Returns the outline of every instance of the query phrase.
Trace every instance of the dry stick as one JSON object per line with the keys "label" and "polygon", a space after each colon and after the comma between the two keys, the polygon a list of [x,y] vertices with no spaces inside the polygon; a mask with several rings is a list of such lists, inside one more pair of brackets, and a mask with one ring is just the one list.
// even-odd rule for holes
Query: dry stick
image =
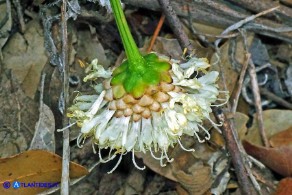
{"label": "dry stick", "polygon": [[242,88],[244,79],[248,65],[251,55],[248,52],[246,55],[246,60],[244,64],[243,63],[241,71],[238,82],[238,86],[236,90],[235,91],[235,95],[233,100],[233,104],[231,110],[232,113],[235,113],[238,105],[238,102]]}
{"label": "dry stick", "polygon": [[[279,6],[272,8],[256,14],[248,17],[230,26],[224,30],[221,34],[221,35],[225,35],[230,32],[240,28],[241,27],[245,24],[255,19],[256,19],[256,18],[269,13],[274,11],[275,10],[279,8]],[[221,39],[219,39],[215,41],[215,46],[217,47],[221,41]]]}
{"label": "dry stick", "polygon": [[160,18],[156,28],[153,35],[149,46],[147,50],[147,53],[151,52],[152,49],[155,42],[160,31],[165,19],[165,15],[163,13]]}
{"label": "dry stick", "polygon": [[[289,22],[289,19],[287,18],[292,18],[292,9],[287,6],[282,5],[284,4],[279,4],[279,2],[278,1],[266,0],[256,0],[258,1],[250,0],[228,0],[235,3],[239,5],[247,10],[251,10],[254,12],[259,12],[263,10],[269,9],[271,7],[279,6],[279,9],[272,15],[276,15],[278,20],[279,20],[280,18],[281,22],[287,21],[285,22]],[[290,21],[291,23],[291,20]]]}
{"label": "dry stick", "polygon": [[248,176],[248,175],[244,166],[244,163],[240,153],[239,150],[238,146],[235,140],[236,140],[233,133],[233,129],[231,127],[229,122],[223,112],[220,108],[215,107],[214,106],[213,111],[217,120],[223,124],[222,127],[223,130],[222,133],[225,139],[227,148],[231,156],[231,157],[235,170],[239,184],[241,192],[241,194],[245,195],[249,195],[253,193],[252,188],[253,190],[253,187],[250,182]]}
{"label": "dry stick", "polygon": [[[68,97],[67,98],[68,90],[68,82],[67,75],[68,71],[67,62],[67,22],[66,14],[67,6],[67,2],[68,1],[64,0],[63,1],[61,8],[61,16],[62,36],[62,58],[63,84],[63,88],[62,90],[64,98],[64,104],[65,106],[63,114],[66,110],[67,101]],[[69,180],[70,182],[69,173],[70,149],[69,142],[69,129],[65,129],[63,132],[63,148],[62,169],[61,190],[61,195],[69,195]],[[67,125],[67,120],[65,116],[63,119],[63,126]]]}
{"label": "dry stick", "polygon": [[191,55],[194,49],[189,40],[186,34],[183,29],[182,24],[181,24],[179,19],[170,4],[169,0],[159,0],[159,2],[168,21],[171,28],[175,35],[178,39],[179,43],[183,50],[186,49],[187,49],[187,54],[190,55]]}
{"label": "dry stick", "polygon": [[292,104],[288,102],[280,97],[279,97],[265,88],[260,87],[260,93],[265,96],[267,97],[278,104],[283,106],[289,109],[292,109]]}
{"label": "dry stick", "polygon": [[248,71],[251,79],[252,92],[253,92],[255,103],[257,120],[258,122],[259,132],[262,140],[264,144],[264,146],[269,147],[269,144],[264,127],[263,120],[262,110],[261,101],[260,91],[259,88],[257,78],[255,67],[255,66],[252,60],[250,58]]}

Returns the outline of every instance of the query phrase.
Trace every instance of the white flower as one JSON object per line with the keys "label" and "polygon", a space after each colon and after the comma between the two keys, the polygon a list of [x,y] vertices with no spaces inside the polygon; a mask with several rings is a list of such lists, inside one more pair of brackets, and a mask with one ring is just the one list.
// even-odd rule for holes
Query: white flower
{"label": "white flower", "polygon": [[[214,71],[208,72],[206,69],[210,66],[206,59],[193,58],[183,65],[184,69],[179,66],[177,61],[171,60],[172,69],[170,72],[173,82],[169,83],[162,82],[152,90],[146,91],[144,95],[139,99],[135,99],[131,94],[127,94],[118,99],[113,99],[113,93],[110,82],[112,72],[97,64],[97,60],[94,60],[86,70],[88,74],[84,80],[102,78],[106,79],[101,86],[93,86],[101,93],[98,95],[80,95],[75,98],[74,105],[69,108],[68,116],[72,118],[81,128],[81,132],[77,142],[80,147],[86,137],[92,137],[93,143],[98,145],[101,162],[106,162],[113,159],[118,153],[121,154],[117,164],[110,172],[114,171],[121,161],[123,155],[131,151],[134,165],[139,169],[143,170],[146,167],[140,167],[136,164],[134,154],[136,152],[150,152],[153,158],[160,160],[161,166],[165,166],[164,160],[170,162],[173,160],[168,157],[167,152],[169,147],[173,147],[178,143],[185,151],[195,151],[192,149],[185,149],[179,138],[184,134],[191,136],[195,136],[200,143],[210,139],[210,134],[202,125],[203,120],[208,119],[213,125],[217,125],[211,120],[209,116],[211,109],[219,94],[218,87],[215,82],[218,78],[218,72]],[[105,160],[101,158],[100,150],[110,148],[109,158]],[[205,75],[198,78],[193,75],[195,71],[205,73]],[[201,138],[199,132],[204,132],[204,138]],[[160,153],[159,157],[155,156],[156,152]],[[112,150],[116,153],[111,154]]]}

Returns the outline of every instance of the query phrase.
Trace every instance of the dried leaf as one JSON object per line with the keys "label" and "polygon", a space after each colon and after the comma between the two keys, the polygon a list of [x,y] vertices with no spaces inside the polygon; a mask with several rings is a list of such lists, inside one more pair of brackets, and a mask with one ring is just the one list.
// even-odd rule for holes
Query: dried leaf
{"label": "dried leaf", "polygon": [[285,146],[277,148],[267,148],[259,146],[254,145],[249,142],[245,140],[244,139],[243,144],[243,145],[247,153],[260,161],[268,167],[281,175],[291,177],[292,175],[292,145],[288,146]]}
{"label": "dried leaf", "polygon": [[36,124],[34,136],[31,142],[30,150],[31,149],[40,149],[47,150],[53,152],[55,152],[55,138],[54,134],[55,128],[55,123],[54,116],[51,110],[48,106],[43,103],[42,103],[40,107],[40,111],[39,120]]}
{"label": "dried leaf", "polygon": [[149,167],[150,169],[159,174],[169,179],[177,182],[177,180],[175,176],[173,174],[171,164],[166,166],[167,167],[161,167],[159,161],[155,160],[149,153],[143,154],[145,153],[140,153],[136,152],[135,154],[138,158],[142,158],[143,159],[143,163]]}
{"label": "dried leaf", "polygon": [[[208,34],[216,36],[216,35],[220,35],[224,29],[216,27],[213,25],[211,26],[209,25],[196,22],[193,22],[193,26],[196,28],[197,32],[201,33],[202,34]],[[216,40],[218,38],[214,37],[209,37],[207,38],[209,42],[212,42]],[[193,34],[189,35],[192,36],[193,36]]]}
{"label": "dried leaf", "polygon": [[77,34],[78,39],[77,50],[77,56],[82,59],[88,59],[89,63],[90,62],[94,59],[97,58],[100,64],[102,64],[105,68],[109,66],[110,62],[109,61],[106,57],[105,52],[103,47],[99,41],[96,35],[95,36],[91,35],[90,31],[78,31]]}
{"label": "dried leaf", "polygon": [[[207,149],[207,145],[205,144],[198,143],[197,146],[195,145],[196,152],[193,153],[184,151],[178,146],[168,153],[169,157],[174,158],[174,162],[170,163],[165,167],[160,167],[160,162],[154,159],[149,153],[145,154],[141,153],[135,153],[138,157],[143,158],[143,162],[151,169],[157,173],[171,180],[179,182],[190,194],[202,194],[206,192],[211,187],[212,183],[212,179],[210,167],[204,163],[203,164],[203,159],[210,157],[212,153]],[[181,140],[185,147],[189,148],[195,146],[191,146],[192,142],[185,137]],[[158,156],[158,154],[155,155]]]}
{"label": "dried leaf", "polygon": [[292,178],[286,178],[284,179],[283,179],[279,182],[278,187],[276,191],[275,195],[291,195],[292,193]]}
{"label": "dried leaf", "polygon": [[247,132],[247,128],[246,125],[249,119],[250,118],[246,115],[242,113],[238,112],[236,112],[233,118],[234,118],[235,125],[234,125],[237,132],[238,132],[239,138],[241,141],[244,138]]}
{"label": "dried leaf", "polygon": [[0,134],[0,157],[6,157],[14,155],[24,151],[28,148],[34,133],[34,128],[36,123],[38,119],[38,105],[34,101],[27,97],[21,89],[19,85],[13,75],[4,73],[0,75]]}
{"label": "dried leaf", "polygon": [[[241,140],[244,138],[246,133],[247,133],[247,129],[246,125],[249,119],[250,118],[246,115],[242,113],[238,112],[237,112],[233,115],[232,119],[233,117],[235,124],[234,126],[237,132],[238,132],[239,138]],[[225,141],[223,137],[219,132],[215,130],[216,131],[211,131],[211,141],[215,143],[220,146],[224,147],[225,145]]]}
{"label": "dried leaf", "polygon": [[200,163],[197,163],[190,167],[189,172],[191,173],[187,173],[181,170],[179,170],[174,173],[176,178],[180,183],[190,194],[194,194],[199,195],[206,193],[210,188],[212,183],[210,167],[204,165]]}
{"label": "dried leaf", "polygon": [[42,27],[38,21],[32,20],[26,24],[27,29],[23,35],[19,33],[15,33],[10,39],[3,49],[3,64],[6,69],[11,69],[18,81],[22,84],[22,88],[27,96],[33,99],[38,86],[41,75],[41,72],[48,59],[44,45],[44,40]]}
{"label": "dried leaf", "polygon": [[[55,154],[42,150],[30,150],[14,156],[0,159],[0,185],[2,186],[4,182],[10,182],[17,181],[21,183],[24,182],[26,183],[41,182],[53,183],[60,182],[61,178],[62,158]],[[73,162],[70,162],[70,178],[78,178],[87,174],[88,174],[87,169]],[[30,188],[21,188],[21,187],[17,190],[17,194],[33,194],[40,193],[48,188],[36,188],[38,187]],[[8,189],[0,188],[0,194],[15,194],[15,190],[12,186]]]}
{"label": "dried leaf", "polygon": [[283,131],[272,136],[269,141],[272,147],[276,147],[287,146],[292,145],[292,126],[287,129]]}
{"label": "dried leaf", "polygon": [[[266,133],[267,137],[269,138],[273,135],[287,129],[292,126],[292,119],[291,121],[292,115],[292,111],[290,110],[278,110],[274,109],[276,110],[267,110],[263,111],[264,126]],[[248,129],[248,133],[245,137],[245,139],[254,144],[259,145],[263,145],[259,134],[257,121],[255,119],[252,126],[252,127]]]}

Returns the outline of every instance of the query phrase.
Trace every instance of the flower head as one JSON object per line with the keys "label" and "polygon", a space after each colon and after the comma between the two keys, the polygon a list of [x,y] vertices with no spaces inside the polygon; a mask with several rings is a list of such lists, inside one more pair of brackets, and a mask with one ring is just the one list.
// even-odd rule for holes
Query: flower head
{"label": "flower head", "polygon": [[[207,69],[210,66],[207,59],[193,57],[186,63],[179,65],[179,61],[171,60],[164,56],[159,56],[155,53],[151,53],[143,56],[140,52],[131,34],[121,7],[120,0],[109,0],[121,36],[127,58],[121,65],[112,71],[106,70],[99,64],[97,60],[93,60],[86,70],[87,75],[83,81],[94,80],[100,77],[104,79],[103,83],[93,86],[99,95],[80,95],[75,98],[74,105],[68,109],[68,117],[72,118],[81,129],[77,142],[80,147],[87,136],[92,138],[94,144],[97,144],[99,148],[99,155],[101,162],[106,162],[114,158],[118,153],[121,154],[117,164],[110,172],[116,169],[124,154],[132,151],[132,159],[135,166],[139,169],[143,169],[136,164],[134,154],[136,152],[141,152],[145,153],[149,151],[154,158],[160,161],[161,166],[165,166],[164,160],[172,161],[167,154],[168,149],[178,143],[185,151],[195,151],[192,149],[186,149],[180,141],[181,135],[186,134],[192,136],[196,136],[199,142],[204,142],[204,140],[210,138],[210,134],[202,125],[203,119],[208,119],[212,124],[216,125],[210,118],[211,106],[217,99],[219,93],[218,87],[215,83],[218,77],[218,72],[214,71],[208,72]],[[110,148],[109,158],[106,161],[101,158],[100,150]],[[205,139],[200,138],[198,133],[201,129],[205,134]],[[194,73],[202,72],[205,75],[198,78]],[[159,157],[154,156],[154,152],[160,153]],[[103,4],[109,1],[100,1]],[[111,151],[116,151],[112,155]]]}
{"label": "flower head", "polygon": [[[155,159],[160,160],[161,166],[165,166],[164,160],[171,162],[167,154],[168,149],[178,143],[184,150],[191,151],[195,151],[192,149],[186,149],[180,141],[181,135],[186,134],[192,136],[196,136],[199,142],[204,142],[205,139],[209,139],[210,135],[207,130],[203,127],[202,123],[204,119],[210,120],[214,124],[209,115],[211,111],[211,107],[216,100],[219,93],[216,83],[219,73],[215,71],[207,72],[209,65],[206,59],[198,58],[191,58],[187,69],[182,69],[176,60],[167,60],[162,55],[159,59],[168,64],[172,67],[168,72],[171,78],[171,82],[166,82],[162,80],[157,84],[147,86],[141,95],[137,97],[124,89],[122,85],[117,89],[111,83],[112,78],[112,70],[106,70],[101,66],[97,64],[97,60],[93,60],[86,70],[88,74],[84,79],[85,81],[100,78],[104,79],[101,85],[92,86],[97,89],[98,95],[78,95],[74,101],[74,105],[69,108],[68,116],[74,120],[81,129],[80,135],[78,139],[78,146],[82,145],[82,140],[90,136],[93,143],[98,145],[99,149],[99,156],[101,149],[109,148],[111,152],[115,151],[113,155],[107,160],[113,159],[118,153],[121,154],[119,163],[124,153],[132,152],[134,165],[140,169],[145,169],[137,166],[134,156],[134,152],[150,152]],[[194,72],[201,72],[205,75],[200,77],[194,76]],[[198,133],[202,130],[205,134],[205,138],[201,138]],[[159,157],[155,157],[154,152],[160,153]],[[122,90],[120,95],[120,91],[116,92],[115,90]],[[106,161],[101,158],[102,162],[108,162]],[[118,96],[114,95],[118,92]]]}

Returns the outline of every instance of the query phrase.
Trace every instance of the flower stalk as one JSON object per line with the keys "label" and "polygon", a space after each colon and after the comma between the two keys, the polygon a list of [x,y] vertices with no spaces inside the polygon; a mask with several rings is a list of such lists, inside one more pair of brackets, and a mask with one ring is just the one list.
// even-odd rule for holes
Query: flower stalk
{"label": "flower stalk", "polygon": [[129,63],[129,66],[132,68],[143,66],[145,63],[143,58],[139,51],[137,46],[131,33],[121,6],[120,0],[110,0],[111,5],[114,16],[122,41]]}
{"label": "flower stalk", "polygon": [[116,99],[123,97],[126,93],[132,95],[136,98],[141,98],[145,92],[148,87],[158,85],[162,81],[169,83],[173,80],[171,78],[168,71],[171,69],[171,65],[167,61],[159,59],[156,54],[152,53],[142,56],[132,36],[124,14],[121,5],[120,0],[110,0],[110,1],[114,15],[125,50],[127,58],[119,67],[115,69],[113,73],[113,77],[111,81],[111,85],[114,86],[114,94],[113,94]]}

